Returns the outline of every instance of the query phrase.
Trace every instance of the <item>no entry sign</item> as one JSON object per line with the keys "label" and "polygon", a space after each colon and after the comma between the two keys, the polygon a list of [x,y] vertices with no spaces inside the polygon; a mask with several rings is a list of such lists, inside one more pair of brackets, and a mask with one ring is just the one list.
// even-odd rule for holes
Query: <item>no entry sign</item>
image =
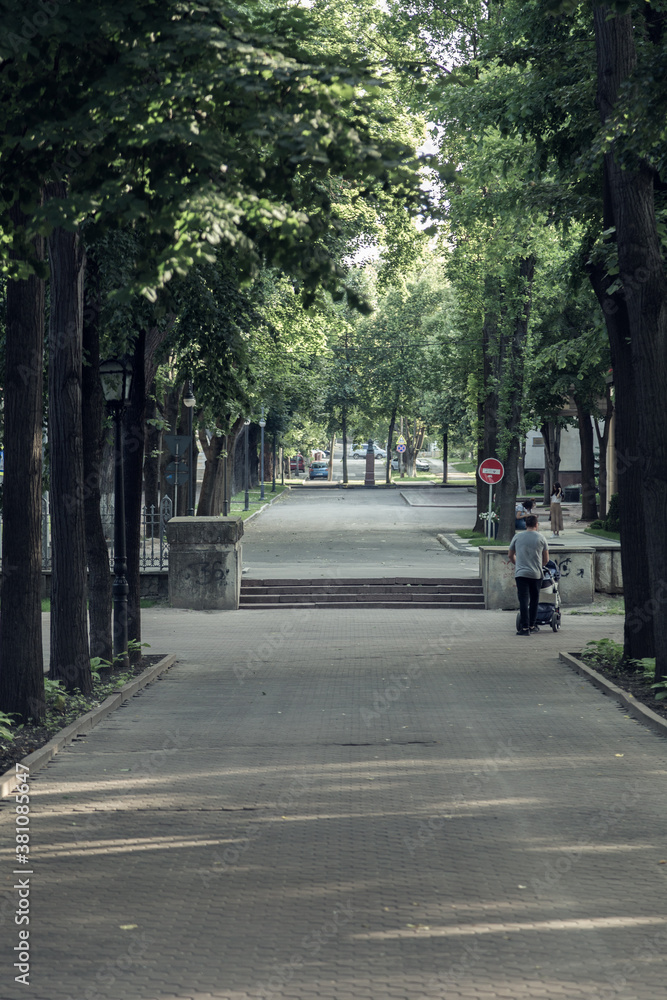
{"label": "no entry sign", "polygon": [[479,466],[478,473],[481,479],[486,483],[490,485],[494,485],[501,481],[504,475],[504,466],[499,460],[491,458],[483,461]]}

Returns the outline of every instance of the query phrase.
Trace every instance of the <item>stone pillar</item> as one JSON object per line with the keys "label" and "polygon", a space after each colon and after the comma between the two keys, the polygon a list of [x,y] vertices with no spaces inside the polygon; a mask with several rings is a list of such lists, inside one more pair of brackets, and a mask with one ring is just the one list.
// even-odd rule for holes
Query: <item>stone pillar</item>
{"label": "stone pillar", "polygon": [[243,533],[243,522],[241,518],[229,517],[172,517],[166,525],[166,533],[169,546],[169,601],[172,607],[187,608],[197,610],[237,610],[239,606],[242,567],[241,552],[241,540]]}
{"label": "stone pillar", "polygon": [[375,459],[373,441],[369,439],[366,457],[365,480],[364,485],[368,487],[375,487],[375,482],[374,467]]}

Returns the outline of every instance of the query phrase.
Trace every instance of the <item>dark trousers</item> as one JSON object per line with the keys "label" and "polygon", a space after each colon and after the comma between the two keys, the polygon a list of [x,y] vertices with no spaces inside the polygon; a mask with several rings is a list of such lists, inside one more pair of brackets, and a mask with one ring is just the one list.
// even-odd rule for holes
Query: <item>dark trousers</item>
{"label": "dark trousers", "polygon": [[524,577],[516,577],[515,581],[517,588],[521,620],[521,629],[526,630],[536,624],[537,615],[541,586],[541,579],[536,579]]}

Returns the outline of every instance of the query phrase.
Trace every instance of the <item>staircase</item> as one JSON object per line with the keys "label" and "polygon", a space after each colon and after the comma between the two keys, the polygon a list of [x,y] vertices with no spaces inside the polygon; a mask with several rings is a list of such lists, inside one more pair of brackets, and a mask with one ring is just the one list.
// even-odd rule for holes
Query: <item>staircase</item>
{"label": "staircase", "polygon": [[281,579],[265,580],[243,579],[241,585],[240,608],[247,609],[323,607],[372,609],[381,608],[397,608],[484,609],[484,598],[481,580],[472,578],[458,579],[398,578],[370,579]]}

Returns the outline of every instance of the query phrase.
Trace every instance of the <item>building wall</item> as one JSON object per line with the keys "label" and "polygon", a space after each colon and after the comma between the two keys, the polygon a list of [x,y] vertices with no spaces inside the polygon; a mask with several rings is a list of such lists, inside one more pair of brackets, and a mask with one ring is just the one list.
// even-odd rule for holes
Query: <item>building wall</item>
{"label": "building wall", "polygon": [[[566,427],[562,429],[560,451],[561,455],[559,481],[563,487],[581,483],[581,453],[579,435],[577,427]],[[543,474],[545,467],[543,438],[541,432],[538,428],[534,428],[527,434],[526,443],[525,471],[537,471]],[[598,454],[597,439],[594,435],[594,452]]]}

